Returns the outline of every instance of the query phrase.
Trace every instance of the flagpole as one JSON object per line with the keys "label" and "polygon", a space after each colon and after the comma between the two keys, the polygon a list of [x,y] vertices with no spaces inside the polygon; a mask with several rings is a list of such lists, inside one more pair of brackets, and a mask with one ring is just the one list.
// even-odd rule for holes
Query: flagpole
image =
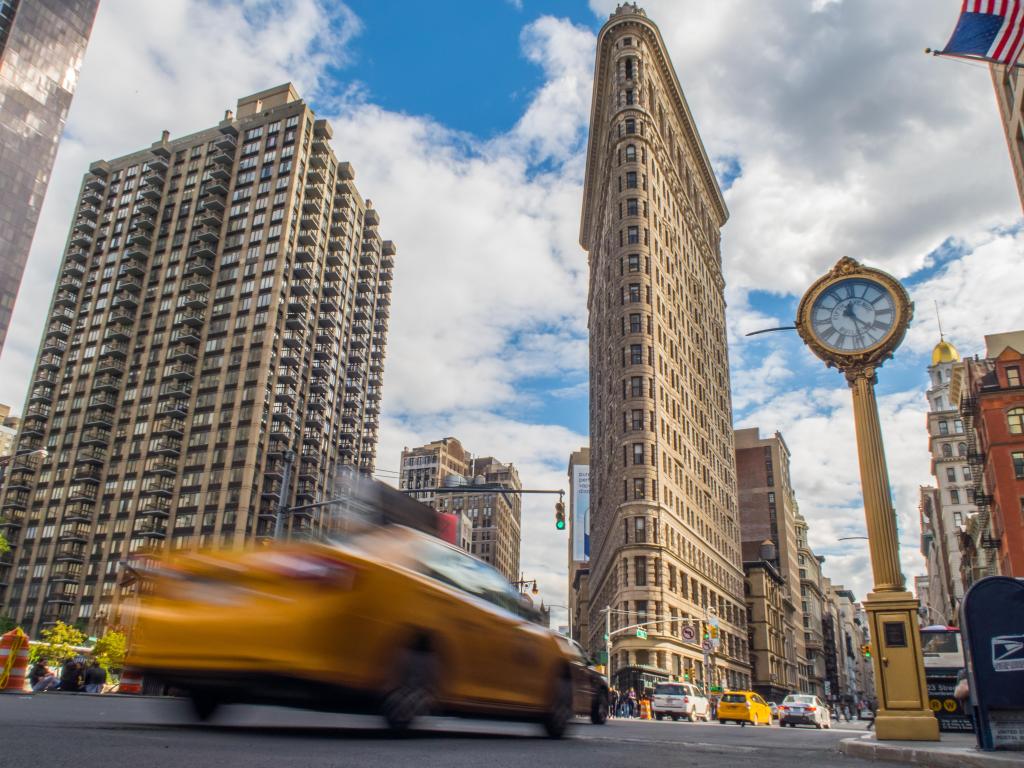
{"label": "flagpole", "polygon": [[924,52],[933,56],[938,57],[954,58],[981,63],[986,63],[1001,66],[1019,68],[1024,68],[1024,63],[1019,63],[1007,64],[992,58],[987,57],[948,53],[929,48],[925,48]]}

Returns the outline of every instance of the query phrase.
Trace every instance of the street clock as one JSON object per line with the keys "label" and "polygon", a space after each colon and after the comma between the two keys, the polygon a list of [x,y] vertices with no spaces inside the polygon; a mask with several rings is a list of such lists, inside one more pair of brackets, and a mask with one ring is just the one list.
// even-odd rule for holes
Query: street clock
{"label": "street clock", "polygon": [[904,287],[895,279],[882,271],[864,266],[852,258],[844,257],[829,272],[818,279],[805,293],[798,307],[796,326],[800,335],[811,351],[829,365],[845,371],[857,368],[878,366],[891,356],[902,341],[913,314],[913,305]]}

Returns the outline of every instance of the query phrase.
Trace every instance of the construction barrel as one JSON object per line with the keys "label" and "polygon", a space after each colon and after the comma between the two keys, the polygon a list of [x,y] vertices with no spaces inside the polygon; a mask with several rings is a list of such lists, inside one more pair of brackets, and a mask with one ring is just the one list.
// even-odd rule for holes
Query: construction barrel
{"label": "construction barrel", "polygon": [[29,638],[20,628],[16,628],[0,636],[0,692],[23,692],[29,664]]}

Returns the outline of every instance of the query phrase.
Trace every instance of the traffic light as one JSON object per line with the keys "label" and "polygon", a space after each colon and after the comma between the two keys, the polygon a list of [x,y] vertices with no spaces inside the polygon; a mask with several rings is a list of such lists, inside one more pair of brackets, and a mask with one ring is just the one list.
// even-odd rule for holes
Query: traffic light
{"label": "traffic light", "polygon": [[864,658],[870,660],[871,658],[871,648],[870,644],[863,644],[861,647],[861,651]]}
{"label": "traffic light", "polygon": [[565,506],[563,502],[560,501],[555,503],[555,526],[557,530],[564,530],[566,526],[565,515]]}
{"label": "traffic light", "polygon": [[714,640],[718,638],[718,631],[719,633],[718,627],[713,624],[709,626],[708,638]]}

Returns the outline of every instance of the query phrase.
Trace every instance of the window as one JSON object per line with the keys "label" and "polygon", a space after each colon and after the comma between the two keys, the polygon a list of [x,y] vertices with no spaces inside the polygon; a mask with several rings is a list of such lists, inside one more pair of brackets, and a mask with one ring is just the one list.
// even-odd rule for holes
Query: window
{"label": "window", "polygon": [[625,157],[626,161],[632,162],[636,160],[636,146],[631,144],[626,146],[625,151]]}
{"label": "window", "polygon": [[942,449],[942,455],[947,458],[952,457],[952,449],[951,445],[947,444],[943,444]]}
{"label": "window", "polygon": [[640,409],[635,409],[631,411],[631,430],[643,430],[644,422],[644,412]]}
{"label": "window", "polygon": [[629,254],[627,258],[628,262],[628,270],[631,272],[640,272],[640,258],[639,254]]}
{"label": "window", "polygon": [[1011,455],[1015,473],[1016,479],[1024,479],[1024,452],[1013,452]]}
{"label": "window", "polygon": [[633,500],[643,500],[645,497],[645,478],[633,478]]}
{"label": "window", "polygon": [[644,463],[645,452],[643,443],[633,443],[632,447],[633,451],[633,465],[643,465]]}
{"label": "window", "polygon": [[946,467],[946,477],[949,482],[956,482],[956,473],[955,468],[951,467]]}
{"label": "window", "polygon": [[634,118],[629,118],[624,121],[625,129],[626,134],[636,134],[636,122]]}
{"label": "window", "polygon": [[948,422],[944,421],[939,421],[939,431],[940,435],[949,435],[949,426]]}
{"label": "window", "polygon": [[634,564],[635,586],[645,586],[647,583],[647,558],[644,556],[639,556],[634,558]]}
{"label": "window", "polygon": [[1020,434],[1024,433],[1024,408],[1014,408],[1007,412],[1008,427],[1011,434]]}
{"label": "window", "polygon": [[627,242],[630,244],[637,244],[640,242],[639,231],[639,226],[628,226],[627,229]]}
{"label": "window", "polygon": [[637,216],[639,210],[638,199],[634,198],[629,198],[631,199],[627,199],[626,211],[627,215],[632,216]]}
{"label": "window", "polygon": [[960,504],[960,498],[959,491],[953,488],[950,492],[950,500],[952,504]]}
{"label": "window", "polygon": [[626,172],[626,188],[637,188],[638,184],[638,179],[637,172],[633,171]]}
{"label": "window", "polygon": [[640,285],[635,283],[628,285],[628,301],[631,303],[637,303],[641,301]]}
{"label": "window", "polygon": [[629,333],[642,333],[642,316],[638,313],[633,313],[629,315]]}
{"label": "window", "polygon": [[635,376],[630,378],[630,395],[633,397],[643,397],[643,377]]}
{"label": "window", "polygon": [[630,345],[630,365],[638,365],[643,363],[643,354],[642,345],[638,344]]}
{"label": "window", "polygon": [[959,443],[957,450],[958,456],[963,457],[967,456],[967,450],[966,443]]}
{"label": "window", "polygon": [[634,543],[646,543],[646,518],[642,517],[636,517],[634,520]]}
{"label": "window", "polygon": [[1021,387],[1020,371],[1020,367],[1011,366],[1006,368],[1007,382],[1009,387]]}

